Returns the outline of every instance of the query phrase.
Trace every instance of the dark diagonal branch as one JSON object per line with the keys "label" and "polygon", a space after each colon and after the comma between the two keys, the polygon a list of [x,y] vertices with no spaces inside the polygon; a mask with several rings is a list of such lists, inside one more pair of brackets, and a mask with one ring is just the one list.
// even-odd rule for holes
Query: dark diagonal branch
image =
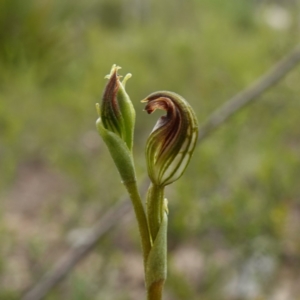
{"label": "dark diagonal branch", "polygon": [[[44,277],[23,296],[22,300],[39,300],[45,297],[50,290],[69,274],[72,270],[93,248],[102,237],[117,224],[120,224],[114,220],[120,220],[130,213],[131,207],[128,198],[127,201],[122,201],[107,212],[91,230],[91,234],[86,237],[85,241],[80,247],[72,248],[64,255]],[[293,51],[280,61],[268,72],[249,87],[232,98],[210,115],[200,128],[199,135],[199,142],[211,134],[214,130],[218,128],[228,119],[241,109],[255,100],[262,94],[282,79],[286,74],[297,66],[300,62],[300,47],[298,46]],[[141,190],[144,194],[147,186],[147,179],[143,184]]]}
{"label": "dark diagonal branch", "polygon": [[300,62],[300,45],[298,45],[284,58],[276,64],[266,73],[261,77],[255,81],[252,85],[239,93],[235,96],[229,100],[210,115],[200,128],[199,133],[199,137],[198,142],[202,141],[206,137],[214,130],[216,129],[226,121],[233,115],[238,111],[254,101],[262,94],[277,83],[288,73],[297,66]]}

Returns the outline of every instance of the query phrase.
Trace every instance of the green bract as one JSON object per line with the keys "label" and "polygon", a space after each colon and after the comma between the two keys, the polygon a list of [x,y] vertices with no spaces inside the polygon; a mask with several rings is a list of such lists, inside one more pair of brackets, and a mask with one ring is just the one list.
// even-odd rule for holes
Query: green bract
{"label": "green bract", "polygon": [[133,182],[136,180],[134,166],[132,157],[131,153],[128,148],[124,141],[116,134],[106,129],[103,125],[100,118],[96,122],[96,127],[100,135],[108,148],[111,155],[119,172],[123,182],[125,184],[129,182]]}
{"label": "green bract", "polygon": [[169,184],[175,181],[182,175],[188,164],[196,144],[198,133],[198,123],[194,111],[184,98],[175,93],[167,91],[160,91],[151,94],[141,102],[147,103],[145,110],[150,114],[157,109],[165,110],[167,114],[159,119],[149,137],[146,146],[146,157],[149,177],[155,185],[164,186]]}

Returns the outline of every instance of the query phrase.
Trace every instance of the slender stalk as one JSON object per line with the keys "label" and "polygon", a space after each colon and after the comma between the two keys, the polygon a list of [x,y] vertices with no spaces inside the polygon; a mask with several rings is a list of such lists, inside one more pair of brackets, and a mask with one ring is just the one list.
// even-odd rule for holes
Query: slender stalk
{"label": "slender stalk", "polygon": [[147,300],[161,300],[162,298],[162,294],[163,290],[164,280],[160,280],[160,281],[153,283],[149,289],[148,288],[147,295]]}
{"label": "slender stalk", "polygon": [[124,182],[125,187],[126,187],[133,205],[138,224],[141,240],[143,253],[144,266],[145,271],[146,269],[146,264],[149,253],[151,249],[151,243],[152,243],[147,220],[144,208],[142,204],[142,201],[138,190],[136,181],[133,181],[129,182]]}
{"label": "slender stalk", "polygon": [[160,225],[162,221],[164,210],[164,187],[153,184],[151,184],[148,190],[147,197],[147,214],[149,225],[150,232],[152,237],[153,242],[154,241],[157,235]]}

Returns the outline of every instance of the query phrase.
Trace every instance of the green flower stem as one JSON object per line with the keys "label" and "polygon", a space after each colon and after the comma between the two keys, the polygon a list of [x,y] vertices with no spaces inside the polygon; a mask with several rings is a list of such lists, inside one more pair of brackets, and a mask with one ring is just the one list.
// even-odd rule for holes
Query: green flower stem
{"label": "green flower stem", "polygon": [[164,187],[153,184],[151,184],[148,190],[147,199],[147,214],[150,232],[152,237],[153,242],[154,241],[157,235],[160,225],[162,221],[164,210]]}
{"label": "green flower stem", "polygon": [[149,232],[147,220],[144,208],[142,204],[142,201],[138,190],[136,181],[132,181],[128,182],[124,182],[124,184],[130,196],[138,223],[141,240],[143,253],[144,267],[146,271],[146,264],[150,250],[151,250],[151,239],[150,232]]}
{"label": "green flower stem", "polygon": [[148,288],[147,295],[147,300],[160,300],[162,299],[162,295],[163,291],[164,280],[160,280],[160,281],[153,283],[149,289]]}

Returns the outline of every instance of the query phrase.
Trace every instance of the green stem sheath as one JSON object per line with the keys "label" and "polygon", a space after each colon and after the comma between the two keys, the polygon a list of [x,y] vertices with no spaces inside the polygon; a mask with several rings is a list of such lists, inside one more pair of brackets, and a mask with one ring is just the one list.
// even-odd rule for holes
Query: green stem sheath
{"label": "green stem sheath", "polygon": [[[151,184],[148,190],[147,197],[147,213],[149,228],[152,237],[153,243],[157,236],[160,226],[162,222],[164,211],[164,187],[153,184]],[[147,300],[162,300],[162,294],[163,290],[164,280],[160,280],[155,282],[148,288],[147,293]]]}
{"label": "green stem sheath", "polygon": [[146,216],[144,208],[142,204],[142,201],[138,190],[136,181],[133,181],[129,182],[124,182],[124,184],[130,196],[138,223],[139,230],[141,239],[143,253],[144,267],[146,271],[146,264],[149,253],[151,249],[151,238],[149,230]]}
{"label": "green stem sheath", "polygon": [[157,235],[160,225],[162,221],[164,210],[164,187],[153,184],[151,184],[148,190],[147,199],[147,214],[150,232],[152,237],[153,242],[154,241]]}
{"label": "green stem sheath", "polygon": [[[151,185],[148,192],[147,207],[148,219],[150,231],[152,230],[153,234],[153,245],[149,255],[147,263],[146,276],[147,298],[149,300],[162,300],[163,289],[165,281],[167,277],[167,235],[168,213],[167,202],[164,198],[164,187],[160,187]],[[158,230],[156,234],[155,230],[158,225]]]}

